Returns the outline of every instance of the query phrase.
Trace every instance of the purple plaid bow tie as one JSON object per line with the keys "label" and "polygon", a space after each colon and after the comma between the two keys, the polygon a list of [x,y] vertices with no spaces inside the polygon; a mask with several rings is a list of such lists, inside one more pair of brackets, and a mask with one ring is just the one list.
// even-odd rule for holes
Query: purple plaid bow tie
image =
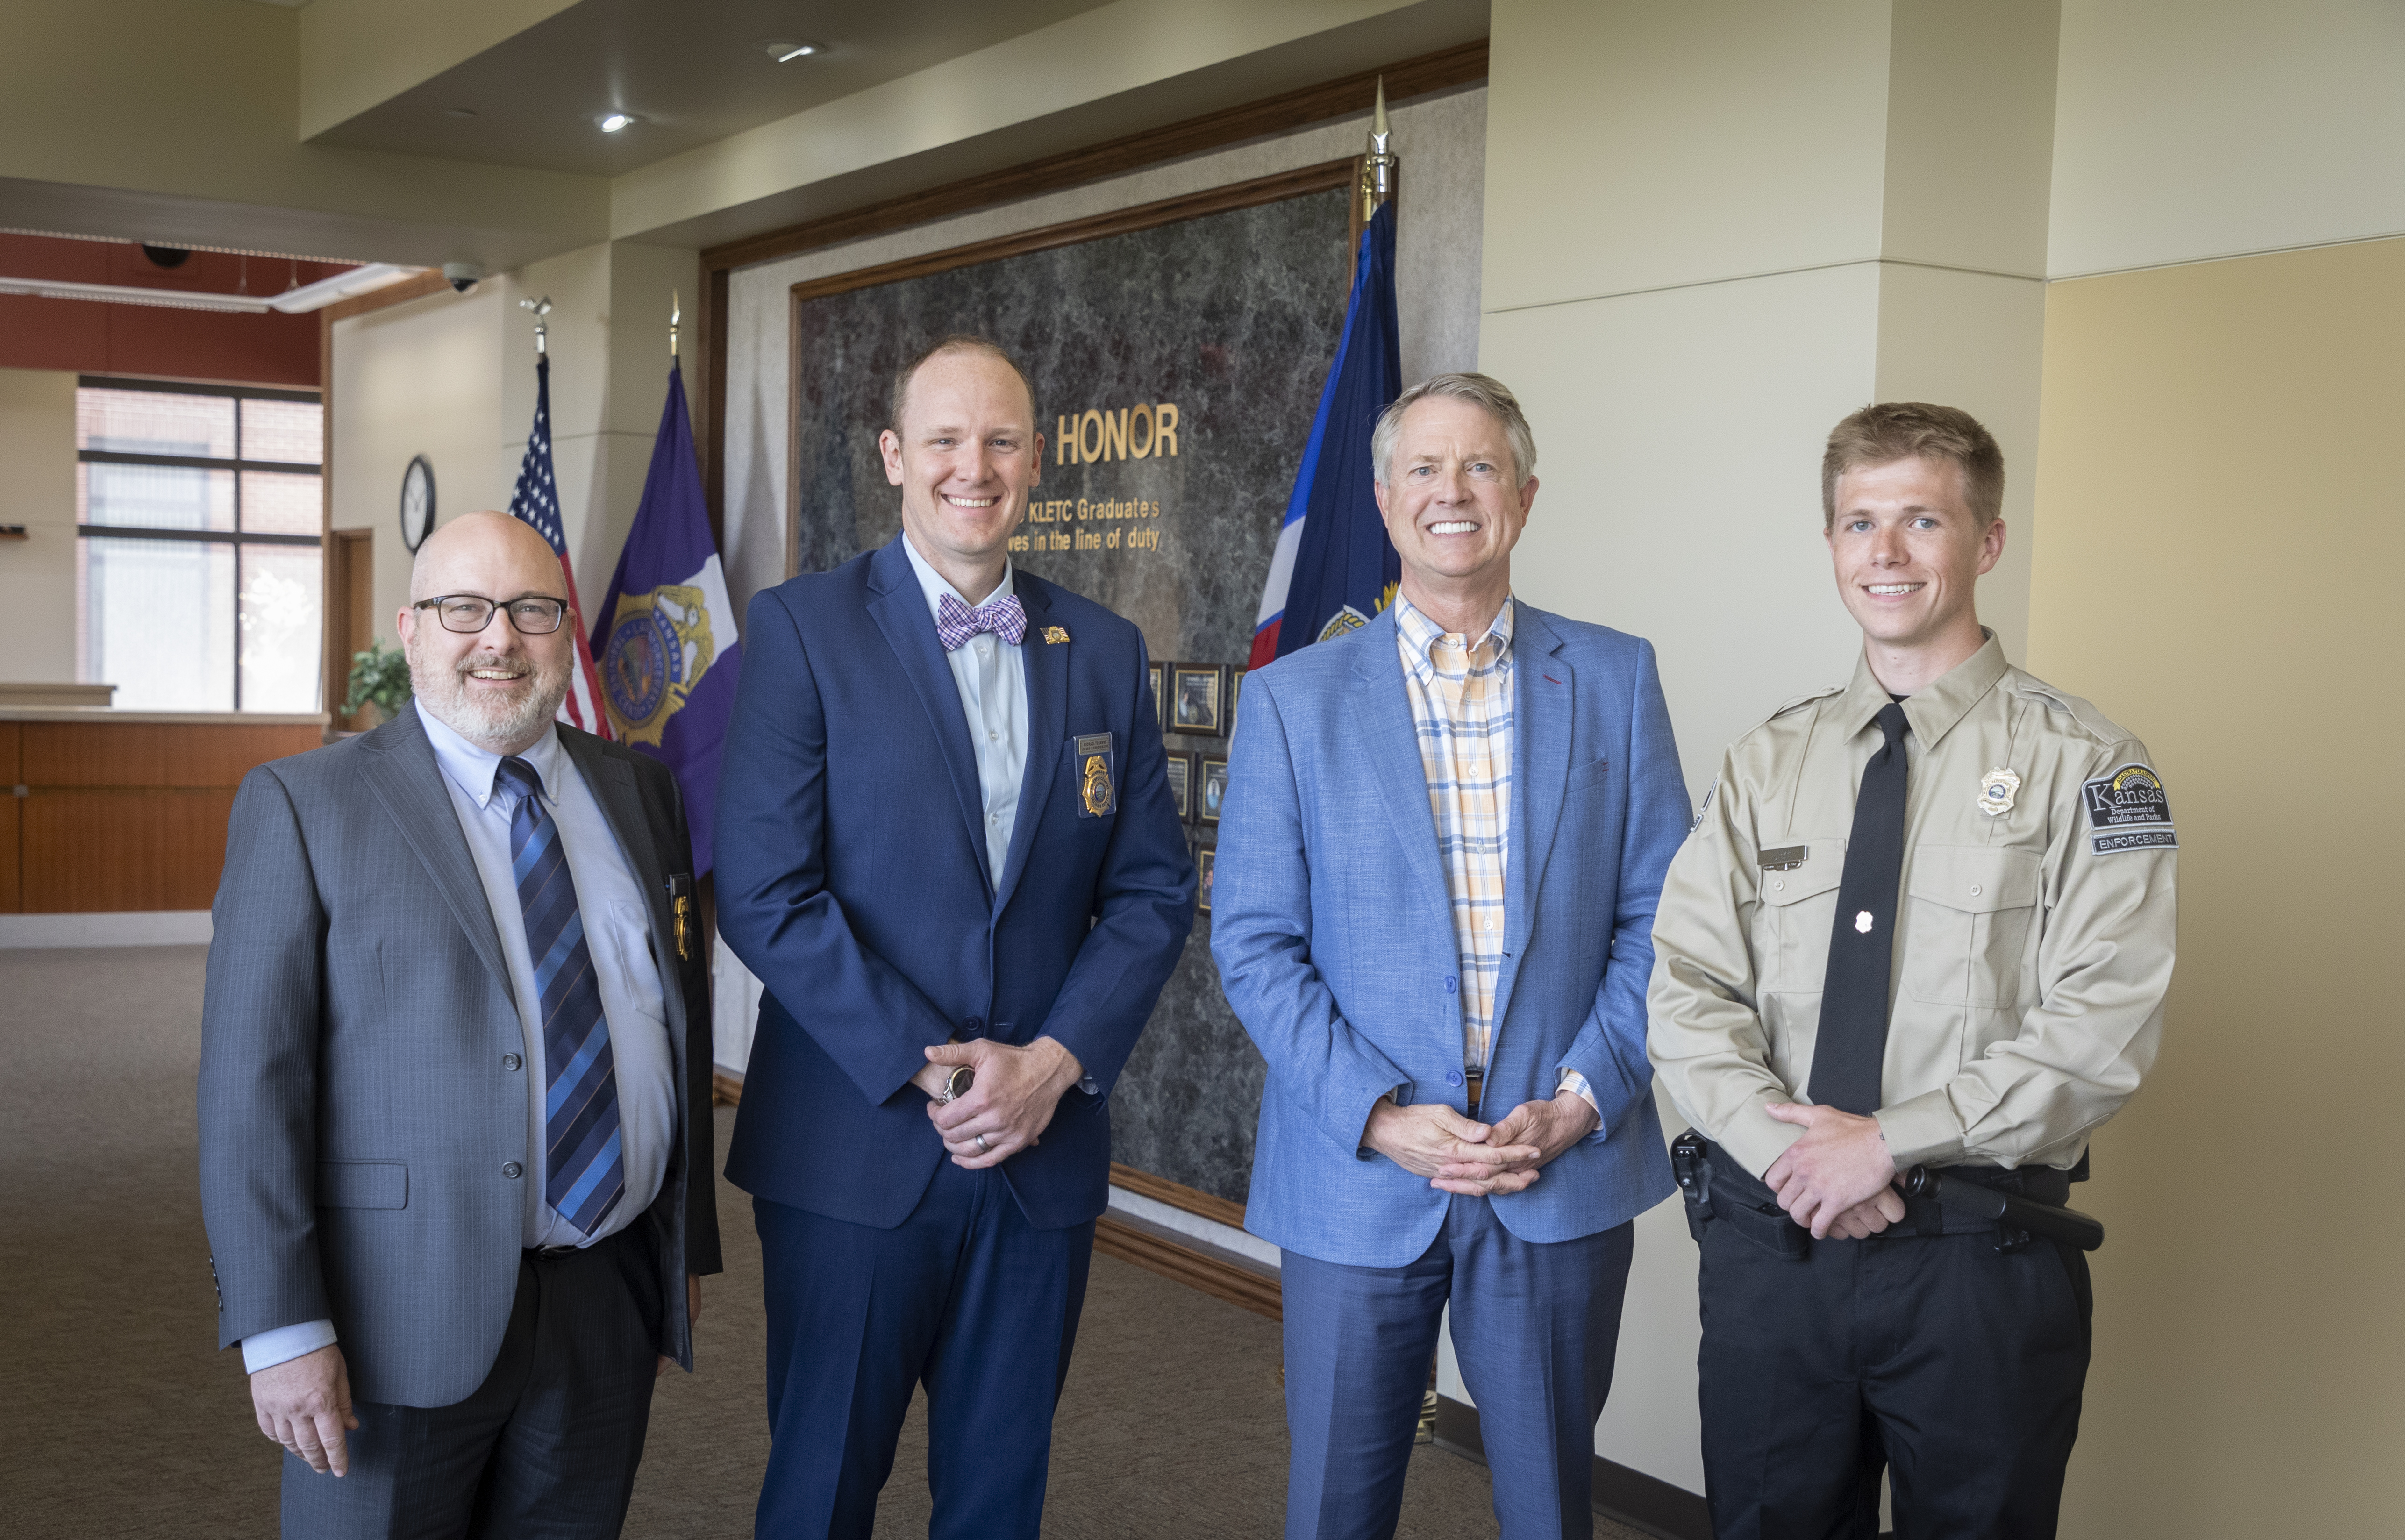
{"label": "purple plaid bow tie", "polygon": [[939,638],[947,651],[955,651],[981,632],[992,632],[1012,646],[1021,643],[1027,628],[1023,607],[1016,595],[1007,595],[972,609],[949,592],[938,595],[937,626]]}

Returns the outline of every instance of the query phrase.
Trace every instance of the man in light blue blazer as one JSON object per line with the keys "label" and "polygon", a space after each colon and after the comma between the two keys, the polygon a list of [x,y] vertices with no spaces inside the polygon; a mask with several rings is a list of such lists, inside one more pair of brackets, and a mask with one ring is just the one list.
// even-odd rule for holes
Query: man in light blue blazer
{"label": "man in light blue blazer", "polygon": [[1367,626],[1297,652],[1249,677],[1217,845],[1213,948],[1228,998],[1268,1063],[1245,1226],[1283,1249],[1286,1387],[1292,1444],[1287,1536],[1391,1536],[1443,1309],[1481,1425],[1503,1536],[1591,1535],[1592,1431],[1609,1389],[1635,1217],[1674,1190],[1644,1052],[1655,896],[1690,814],[1651,646],[1638,637],[1534,609],[1511,598],[1510,558],[1537,493],[1534,439],[1512,392],[1487,376],[1455,374],[1409,389],[1382,415],[1371,442],[1378,502],[1403,568],[1399,599]]}

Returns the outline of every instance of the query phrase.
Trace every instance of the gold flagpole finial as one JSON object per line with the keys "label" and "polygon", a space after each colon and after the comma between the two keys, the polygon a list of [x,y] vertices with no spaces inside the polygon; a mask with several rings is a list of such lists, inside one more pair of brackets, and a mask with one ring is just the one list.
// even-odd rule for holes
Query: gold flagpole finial
{"label": "gold flagpole finial", "polygon": [[539,300],[523,299],[518,301],[520,308],[532,312],[535,317],[535,337],[536,352],[540,357],[547,354],[547,323],[545,318],[553,307],[553,302],[547,295]]}
{"label": "gold flagpole finial", "polygon": [[669,330],[669,347],[672,360],[678,359],[679,352],[679,329],[681,322],[681,292],[672,289],[672,307]]}

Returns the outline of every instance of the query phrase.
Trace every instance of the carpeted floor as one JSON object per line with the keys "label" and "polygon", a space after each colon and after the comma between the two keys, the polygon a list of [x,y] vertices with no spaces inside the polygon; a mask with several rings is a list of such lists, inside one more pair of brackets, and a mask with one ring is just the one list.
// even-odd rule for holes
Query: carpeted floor
{"label": "carpeted floor", "polygon": [[[278,1452],[256,1433],[237,1355],[214,1352],[214,1296],[197,1202],[192,1106],[204,948],[0,951],[0,1361],[8,1366],[0,1409],[0,1535],[250,1540],[274,1533]],[[1045,1531],[1073,1540],[1275,1534],[1281,1527],[1285,1458],[1276,1324],[1110,1258],[1097,1256],[1072,1376],[1059,1411]],[[727,1274],[707,1284],[696,1375],[663,1380],[626,1533],[632,1536],[745,1536],[766,1450],[757,1251],[745,1200],[721,1183]],[[1484,1467],[1430,1446],[1415,1452],[1399,1535],[1454,1540],[1495,1534]],[[925,1533],[924,1418],[914,1412],[878,1522],[879,1539]],[[1603,1540],[1637,1538],[1599,1519]]]}

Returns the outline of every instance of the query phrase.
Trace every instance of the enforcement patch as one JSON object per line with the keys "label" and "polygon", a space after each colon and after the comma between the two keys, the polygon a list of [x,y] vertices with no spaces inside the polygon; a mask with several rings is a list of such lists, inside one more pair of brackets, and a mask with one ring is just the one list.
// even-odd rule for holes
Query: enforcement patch
{"label": "enforcement patch", "polygon": [[2164,787],[2151,767],[2130,762],[2105,776],[2084,782],[2081,798],[2091,821],[2091,849],[2098,855],[2133,849],[2178,847]]}

